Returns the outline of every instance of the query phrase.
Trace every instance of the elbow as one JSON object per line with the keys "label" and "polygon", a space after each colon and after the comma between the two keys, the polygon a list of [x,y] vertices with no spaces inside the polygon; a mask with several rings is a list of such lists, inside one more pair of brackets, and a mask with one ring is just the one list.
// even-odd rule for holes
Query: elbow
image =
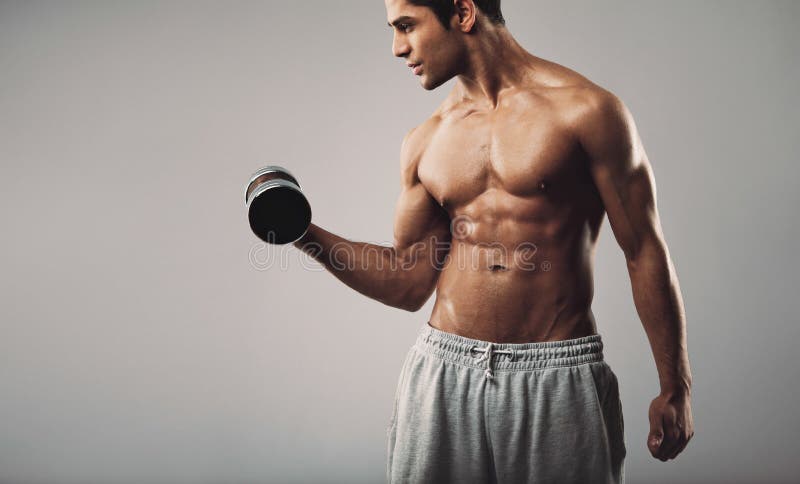
{"label": "elbow", "polygon": [[[427,270],[403,270],[402,274],[397,278],[392,281],[391,295],[383,300],[384,304],[410,312],[415,312],[420,310],[425,304],[433,293],[437,283],[438,277],[438,272]],[[411,269],[415,268],[412,264]]]}
{"label": "elbow", "polygon": [[421,290],[419,286],[411,288],[400,295],[395,304],[390,304],[394,307],[410,312],[417,312],[424,306],[433,291],[433,288],[423,287]]}
{"label": "elbow", "polygon": [[388,300],[381,300],[382,303],[390,307],[404,310],[410,312],[415,312],[419,310],[424,305],[425,301],[423,300],[418,300],[407,298],[402,299]]}
{"label": "elbow", "polygon": [[655,264],[667,263],[669,258],[668,250],[663,240],[657,237],[650,237],[641,240],[636,246],[635,250],[629,249],[624,251],[627,265],[630,270],[636,270],[642,267],[651,267]]}
{"label": "elbow", "polygon": [[393,306],[406,311],[411,312],[416,312],[420,310],[428,300],[429,294],[428,294],[423,297],[418,295],[410,295],[401,299],[395,304]]}
{"label": "elbow", "polygon": [[410,312],[416,312],[420,310],[424,305],[424,301],[421,303],[414,301],[407,303],[396,306],[397,308]]}

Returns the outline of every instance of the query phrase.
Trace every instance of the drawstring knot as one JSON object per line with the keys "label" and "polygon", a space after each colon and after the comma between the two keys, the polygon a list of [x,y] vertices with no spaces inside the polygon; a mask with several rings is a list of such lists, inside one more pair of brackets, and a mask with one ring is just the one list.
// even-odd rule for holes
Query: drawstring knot
{"label": "drawstring knot", "polygon": [[492,366],[492,358],[494,354],[505,354],[509,356],[509,358],[513,360],[515,356],[514,350],[494,350],[494,344],[490,342],[485,348],[479,348],[475,346],[471,347],[471,351],[476,351],[484,353],[476,360],[477,362],[486,361],[486,367],[485,376],[488,380],[492,380],[494,377]]}

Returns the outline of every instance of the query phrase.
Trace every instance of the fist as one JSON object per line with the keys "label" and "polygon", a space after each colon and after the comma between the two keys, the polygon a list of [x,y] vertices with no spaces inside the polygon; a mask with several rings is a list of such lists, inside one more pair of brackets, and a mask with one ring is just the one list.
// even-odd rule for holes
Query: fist
{"label": "fist", "polygon": [[688,393],[663,393],[651,401],[649,412],[650,430],[647,441],[647,446],[654,458],[664,461],[675,458],[685,447],[694,434],[693,421],[691,409],[691,399]]}

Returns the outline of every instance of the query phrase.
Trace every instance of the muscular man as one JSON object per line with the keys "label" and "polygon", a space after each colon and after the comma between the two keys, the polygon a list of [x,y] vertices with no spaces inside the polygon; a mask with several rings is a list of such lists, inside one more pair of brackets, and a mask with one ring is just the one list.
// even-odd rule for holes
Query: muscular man
{"label": "muscular man", "polygon": [[652,170],[630,112],[617,97],[570,69],[530,54],[517,43],[505,25],[497,0],[384,0],[393,34],[393,54],[404,59],[427,91],[457,77],[453,90],[430,118],[404,136],[400,158],[401,193],[396,209],[394,246],[388,247],[350,241],[313,225],[295,245],[311,255],[348,286],[387,305],[416,312],[436,289],[435,306],[403,365],[388,433],[387,479],[391,482],[607,483],[624,481],[625,438],[616,376],[602,358],[602,343],[591,308],[593,255],[604,213],[626,258],[635,304],[655,357],[661,392],[650,404],[648,447],[653,456],[665,462],[681,452],[693,434],[690,394],[691,382],[682,298],[659,221]]}

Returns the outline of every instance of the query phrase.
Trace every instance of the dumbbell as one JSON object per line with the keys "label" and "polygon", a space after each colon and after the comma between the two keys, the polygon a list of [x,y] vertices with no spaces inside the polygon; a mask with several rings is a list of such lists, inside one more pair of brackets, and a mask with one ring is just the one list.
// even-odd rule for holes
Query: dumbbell
{"label": "dumbbell", "polygon": [[250,178],[245,191],[245,202],[247,207],[249,223],[252,230],[260,239],[273,244],[286,244],[296,241],[304,235],[311,223],[311,209],[308,201],[302,192],[296,178],[287,170],[279,166],[267,166],[255,172]]}

